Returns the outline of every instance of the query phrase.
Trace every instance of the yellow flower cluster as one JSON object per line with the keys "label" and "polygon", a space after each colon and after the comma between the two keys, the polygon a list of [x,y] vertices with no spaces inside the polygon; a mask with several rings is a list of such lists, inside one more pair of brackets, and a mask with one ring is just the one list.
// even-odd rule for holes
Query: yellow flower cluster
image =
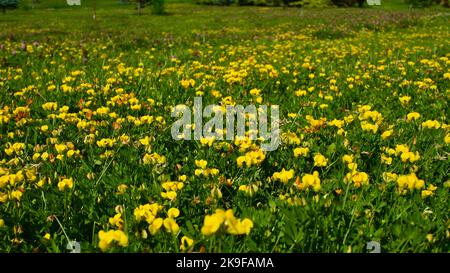
{"label": "yellow flower cluster", "polygon": [[362,121],[361,124],[361,129],[364,131],[371,131],[375,134],[376,133],[378,129],[378,125],[376,124],[372,124],[366,121]]}
{"label": "yellow flower cluster", "polygon": [[409,96],[401,96],[403,97],[399,97],[399,102],[400,100],[401,104],[405,105],[408,104],[411,99],[411,97]]}
{"label": "yellow flower cluster", "polygon": [[437,186],[436,186],[432,184],[428,186],[428,188],[421,191],[421,196],[422,198],[426,198],[433,195],[436,190],[437,190]]}
{"label": "yellow flower cluster", "polygon": [[243,152],[242,153],[250,149],[252,149],[256,150],[257,148],[257,147],[252,141],[249,137],[243,137],[237,136],[234,142],[235,145],[239,147],[239,152]]}
{"label": "yellow flower cluster", "polygon": [[301,137],[299,137],[295,134],[297,133],[291,132],[284,132],[283,134],[282,132],[281,138],[283,142],[284,143],[288,145],[299,145],[301,142],[302,135]]}
{"label": "yellow flower cluster", "polygon": [[162,210],[162,206],[156,203],[152,203],[154,204],[149,204],[141,205],[134,210],[134,215],[137,222],[139,222],[143,219],[149,224],[148,229],[151,235],[155,235],[161,228],[163,226],[165,227],[166,231],[173,234],[177,234],[180,229],[178,225],[174,219],[179,216],[180,212],[177,208],[170,208],[167,213],[167,217],[164,219],[158,216],[159,212]]}
{"label": "yellow flower cluster", "polygon": [[395,173],[387,172],[383,172],[383,179],[387,182],[395,182],[397,187],[398,192],[401,194],[406,194],[415,190],[421,190],[421,197],[426,198],[433,195],[436,190],[437,190],[437,186],[431,184],[424,190],[425,184],[424,180],[418,178],[416,174],[412,173],[404,175],[398,175]]}
{"label": "yellow flower cluster", "polygon": [[72,178],[65,178],[61,180],[60,180],[57,185],[59,190],[62,191],[63,191],[67,188],[68,189],[72,189],[74,183]]}
{"label": "yellow flower cluster", "polygon": [[196,82],[194,81],[196,80],[190,79],[184,79],[180,81],[181,86],[185,89],[188,89],[190,87],[194,87]]}
{"label": "yellow flower cluster", "polygon": [[138,223],[139,222],[143,220],[150,224],[153,222],[156,217],[158,213],[162,208],[162,206],[157,203],[152,203],[154,204],[147,204],[138,206],[140,207],[135,208],[134,213],[135,219]]}
{"label": "yellow flower cluster", "polygon": [[319,153],[318,153],[314,156],[313,160],[314,158],[314,166],[320,167],[324,167],[327,166],[328,162],[328,159],[326,157]]}
{"label": "yellow flower cluster", "polygon": [[356,171],[352,171],[352,172],[347,173],[345,177],[344,178],[344,182],[348,183],[349,182],[353,182],[355,187],[358,188],[362,185],[367,185],[369,182],[369,177],[367,173],[363,172]]}
{"label": "yellow flower cluster", "polygon": [[258,186],[255,184],[251,184],[249,185],[240,185],[238,189],[238,190],[243,192],[249,195],[249,196],[253,196],[258,190]]}
{"label": "yellow flower cluster", "polygon": [[180,228],[178,224],[176,223],[175,218],[179,216],[180,212],[177,208],[170,208],[167,213],[167,218],[164,219],[163,223],[165,228],[167,232],[174,234],[176,234],[179,232]]}
{"label": "yellow flower cluster", "polygon": [[418,178],[415,173],[410,173],[412,174],[404,175],[399,175],[397,179],[397,183],[398,189],[401,193],[405,193],[408,191],[412,191],[415,189],[419,190],[423,188],[425,184],[424,180],[418,179]]}
{"label": "yellow flower cluster", "polygon": [[200,142],[202,146],[206,146],[211,147],[215,141],[216,140],[215,136],[211,137],[202,137],[200,140]]}
{"label": "yellow flower cluster", "polygon": [[[401,161],[404,163],[409,162],[413,163],[419,160],[420,160],[420,155],[418,152],[414,152],[410,151],[410,149],[408,145],[404,144],[399,144],[397,145],[396,145],[395,149],[389,148],[384,148],[385,152],[389,155],[400,156]],[[392,163],[392,158],[388,156],[386,156],[382,154],[381,157],[382,162],[386,163],[388,165]]]}
{"label": "yellow flower cluster", "polygon": [[319,173],[316,171],[314,171],[313,174],[306,174],[301,178],[301,182],[298,176],[296,183],[297,188],[301,190],[307,189],[309,188],[316,192],[320,191],[321,187],[321,181],[319,177]]}
{"label": "yellow flower cluster", "polygon": [[216,176],[219,174],[219,170],[216,168],[206,168],[207,164],[207,161],[205,160],[195,160],[195,164],[198,168],[194,171],[195,176],[198,176],[202,175],[206,177],[211,176]]}
{"label": "yellow flower cluster", "polygon": [[295,157],[303,156],[307,156],[309,152],[309,148],[307,147],[296,147],[298,148],[294,148],[293,152]]}
{"label": "yellow flower cluster", "polygon": [[294,176],[294,170],[291,169],[287,171],[283,168],[281,172],[275,172],[272,177],[275,181],[279,181],[284,184],[287,184],[289,180],[291,180]]}
{"label": "yellow flower cluster", "polygon": [[109,219],[109,224],[116,227],[120,230],[124,229],[123,228],[123,226],[122,213],[118,213],[111,217]]}
{"label": "yellow flower cluster", "polygon": [[242,167],[244,164],[248,167],[250,167],[253,165],[258,165],[265,160],[265,155],[263,151],[259,149],[255,151],[249,151],[245,153],[245,155],[237,157],[237,163],[238,167]]}
{"label": "yellow flower cluster", "polygon": [[[208,31],[201,41],[188,41],[200,31],[192,28],[181,44],[170,38],[161,40],[171,48],[171,58],[157,47],[142,47],[148,38],[121,46],[117,39],[87,39],[80,48],[79,40],[69,33],[64,41],[39,39],[34,44],[27,44],[37,30],[25,30],[24,39],[5,39],[0,57],[8,65],[0,67],[0,90],[4,90],[0,112],[0,222],[2,236],[0,249],[24,250],[31,249],[50,250],[63,233],[60,229],[48,231],[48,223],[27,218],[26,234],[21,234],[17,215],[33,216],[33,208],[40,216],[45,205],[50,208],[71,204],[74,209],[66,211],[65,224],[84,233],[79,238],[91,238],[84,226],[104,221],[98,245],[82,244],[106,251],[115,246],[126,246],[130,240],[130,251],[193,251],[198,239],[198,251],[228,251],[253,249],[249,242],[265,238],[268,244],[257,244],[263,250],[292,251],[301,246],[279,243],[273,249],[273,230],[265,228],[287,220],[285,206],[299,206],[329,221],[339,220],[339,209],[329,213],[321,208],[347,200],[357,200],[363,194],[385,198],[388,205],[411,204],[411,219],[423,217],[419,209],[425,205],[434,211],[450,185],[446,172],[450,139],[446,101],[450,77],[446,27],[429,23],[433,34],[387,28],[378,30],[350,31],[352,39],[315,39],[317,26],[293,31],[291,24],[279,24],[268,30],[258,30],[258,38],[235,43],[232,37],[253,37],[253,30],[240,26]],[[190,142],[177,141],[170,137],[170,125],[174,120],[170,113],[178,102],[191,106],[197,96],[202,96],[203,106],[215,104],[213,110],[226,113],[226,106],[245,105],[280,105],[279,118],[281,144],[276,151],[263,151],[263,127],[253,128],[251,118],[261,119],[263,112],[245,113],[246,134],[229,140],[225,128],[215,128],[217,135]],[[444,237],[435,235],[429,244],[408,245],[406,250],[442,250]],[[216,239],[201,235],[250,234],[248,240],[228,240],[227,244],[218,244]],[[232,210],[214,210],[221,205],[258,216],[251,220],[235,218]],[[437,230],[445,230],[442,213],[430,218]],[[191,117],[183,133],[204,127]],[[335,239],[346,232],[345,225],[336,225]],[[93,218],[84,219],[80,209],[93,211]],[[378,217],[389,224],[393,210]],[[378,45],[367,51],[362,40],[374,42]],[[209,38],[217,36],[231,38],[217,44]],[[103,215],[114,204],[120,204],[113,214]],[[83,203],[87,195],[97,196],[93,202]],[[205,208],[210,208],[210,215],[198,215]],[[289,225],[280,224],[280,232],[284,234]],[[374,207],[364,214],[372,216],[378,208]],[[426,232],[428,223],[416,222]],[[407,223],[410,215],[401,215],[401,221]],[[351,212],[360,201],[348,205]],[[429,50],[431,35],[435,50]],[[333,242],[328,249],[340,249]],[[356,220],[359,230],[364,223]],[[308,233],[314,226],[304,226]],[[21,40],[25,43],[19,51]]]}
{"label": "yellow flower cluster", "polygon": [[166,158],[164,155],[160,155],[157,153],[154,153],[150,154],[145,154],[143,158],[143,163],[146,164],[151,164],[153,165],[158,164],[162,164],[166,163]]}
{"label": "yellow flower cluster", "polygon": [[428,120],[426,121],[421,124],[423,128],[434,129],[439,129],[441,127],[441,123],[440,125],[439,121],[433,120]]}
{"label": "yellow flower cluster", "polygon": [[5,186],[9,183],[12,187],[13,186],[18,182],[24,181],[25,177],[22,170],[17,172],[18,173],[4,174],[1,176],[0,177],[0,188],[4,187]]}
{"label": "yellow flower cluster", "polygon": [[113,147],[116,142],[116,141],[117,140],[108,138],[104,138],[96,142],[97,146],[103,148],[109,147]]}
{"label": "yellow flower cluster", "polygon": [[124,247],[128,246],[128,238],[126,234],[121,230],[111,230],[104,232],[106,231],[101,230],[98,234],[99,238],[99,242],[98,244],[99,248],[103,251],[105,251],[112,247],[115,243],[119,246]]}
{"label": "yellow flower cluster", "polygon": [[358,188],[362,186],[360,185],[368,185],[369,181],[369,177],[367,173],[363,172],[357,171],[357,167],[358,167],[357,163],[353,162],[353,156],[349,155],[345,155],[342,160],[347,163],[347,166],[350,171],[348,172],[344,178],[344,183],[348,183],[352,182],[355,187]]}
{"label": "yellow flower cluster", "polygon": [[241,235],[246,234],[248,235],[253,227],[253,223],[250,219],[246,218],[242,220],[235,218],[232,208],[225,211],[221,209],[217,209],[214,214],[205,216],[203,226],[201,230],[202,234],[209,236],[218,232],[221,227],[228,233],[234,235]]}
{"label": "yellow flower cluster", "polygon": [[49,102],[42,104],[42,106],[41,106],[44,110],[49,111],[56,111],[58,108],[58,103],[56,102]]}
{"label": "yellow flower cluster", "polygon": [[162,186],[165,191],[161,192],[161,197],[162,197],[171,201],[173,201],[176,199],[177,195],[177,191],[181,190],[184,186],[184,184],[183,182],[175,181],[170,181],[162,183]]}
{"label": "yellow flower cluster", "polygon": [[23,143],[15,143],[11,144],[9,143],[6,145],[10,147],[4,149],[5,153],[9,156],[11,156],[14,152],[16,155],[20,155],[23,154],[23,150],[25,149],[25,144]]}
{"label": "yellow flower cluster", "polygon": [[309,115],[306,115],[305,118],[309,123],[310,125],[310,127],[306,127],[305,129],[308,129],[317,130],[321,127],[325,125],[327,120],[325,117],[319,118],[321,119],[316,119],[313,117]]}
{"label": "yellow flower cluster", "polygon": [[293,196],[288,193],[284,193],[286,194],[280,194],[279,197],[280,200],[292,206],[303,206],[307,204],[306,199],[303,197]]}

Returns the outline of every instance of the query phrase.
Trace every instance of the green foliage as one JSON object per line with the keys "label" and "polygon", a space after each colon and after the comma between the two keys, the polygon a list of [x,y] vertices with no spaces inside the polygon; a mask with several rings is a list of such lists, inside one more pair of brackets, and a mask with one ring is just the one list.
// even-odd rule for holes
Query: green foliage
{"label": "green foliage", "polygon": [[443,0],[439,1],[440,5],[444,7],[448,7],[446,8],[450,7],[449,0]]}
{"label": "green foliage", "polygon": [[[300,2],[302,6],[306,7],[317,8],[322,8],[327,7],[331,5],[331,1],[329,0],[304,0],[300,1],[297,1]],[[291,5],[291,6],[295,6],[293,5],[297,2],[292,2]]]}
{"label": "green foliage", "polygon": [[331,0],[334,5],[338,6],[342,6],[351,7],[357,5],[361,7],[362,6],[363,6],[366,1],[364,0]]}
{"label": "green foliage", "polygon": [[436,1],[432,0],[406,0],[405,2],[411,6],[414,7],[428,7],[432,5]]}
{"label": "green foliage", "polygon": [[3,10],[4,13],[5,11],[5,9],[8,8],[17,8],[18,4],[18,0],[0,0],[0,8],[4,9]]}
{"label": "green foliage", "polygon": [[[173,20],[165,16],[136,16],[133,4],[125,8],[115,1],[116,6],[98,8],[98,21],[88,20],[92,14],[89,8],[50,11],[46,9],[18,10],[0,17],[0,73],[0,177],[8,175],[8,180],[0,180],[0,219],[0,252],[66,252],[67,237],[81,243],[82,252],[98,252],[99,231],[116,229],[108,220],[122,210],[123,230],[129,238],[129,246],[110,250],[128,252],[179,252],[182,235],[194,239],[193,251],[230,252],[364,252],[368,241],[380,241],[383,252],[448,252],[449,196],[448,155],[450,151],[448,119],[449,62],[448,15],[432,10],[386,12],[381,9],[312,9],[301,13],[298,9],[194,6],[189,4],[170,4]],[[170,135],[171,108],[180,103],[190,103],[199,92],[203,93],[204,105],[220,103],[229,96],[238,104],[248,105],[256,100],[250,92],[253,88],[260,89],[263,103],[280,105],[283,132],[289,130],[302,137],[300,146],[312,149],[308,156],[294,157],[293,149],[299,145],[285,143],[276,151],[267,153],[262,165],[238,168],[236,159],[243,154],[233,142],[231,150],[225,151],[215,142],[210,148],[195,141],[174,141]],[[204,219],[217,208],[233,209],[236,217],[252,219],[254,226],[248,235],[234,236],[223,232],[209,236],[201,234]],[[141,205],[155,202],[163,204],[162,218],[171,206],[181,210],[176,220],[181,229],[179,234],[169,234],[163,226],[155,236],[148,234],[148,222],[136,222],[134,210]],[[385,171],[404,175],[413,172],[428,185],[437,186],[432,196],[423,199],[419,190],[400,194],[397,182],[383,179]],[[270,178],[283,168],[292,169],[299,178],[316,170],[320,173],[322,188],[318,191],[298,188],[300,182],[293,177],[286,185]],[[343,180],[350,169],[342,160],[343,154],[352,154],[359,170],[369,174],[369,184],[358,187]],[[415,163],[402,161],[401,155],[394,155],[391,164],[382,164],[381,156],[388,153],[383,147],[394,147],[405,143],[422,158]],[[369,105],[382,116],[377,134],[362,130],[360,105]],[[178,179],[185,174],[188,180],[173,202],[161,197],[161,183]],[[195,161],[199,159],[208,160],[208,167],[219,168],[221,178],[195,176]],[[167,157],[166,165],[143,165],[144,154],[155,152]],[[68,157],[68,150],[60,154],[54,144],[69,144],[81,154]],[[329,159],[326,167],[314,167],[314,156],[318,151]],[[58,190],[58,183],[65,177],[73,177],[73,189]],[[96,142],[105,137],[118,140],[113,148],[100,147]],[[425,129],[421,124],[427,120],[438,120],[443,125],[438,129]],[[355,119],[343,125],[343,134],[331,123],[351,116]],[[251,196],[238,189],[243,185],[256,185],[259,189]],[[13,143],[25,143],[21,153],[7,154]],[[306,115],[327,120],[322,126],[312,126]],[[182,79],[194,79],[195,87],[185,88],[179,85]],[[41,107],[48,102],[58,102],[58,107],[50,111]],[[406,116],[413,111],[420,113],[420,119],[408,121]],[[391,128],[395,131],[391,137],[382,140],[381,134]],[[156,118],[150,123],[140,123],[147,114]],[[152,140],[145,148],[140,140],[147,135]],[[228,76],[242,77],[238,83],[227,82]],[[101,106],[111,107],[108,115],[100,115]],[[398,99],[406,95],[412,98],[407,105]],[[122,135],[130,136],[129,142],[119,141]],[[123,194],[118,191],[122,184],[127,186]],[[221,199],[212,189],[221,189]],[[269,77],[267,68],[277,72]],[[159,115],[167,124],[156,121]],[[216,89],[221,97],[213,96]],[[295,118],[288,115],[299,112]]]}
{"label": "green foliage", "polygon": [[161,15],[165,14],[165,11],[164,0],[152,0],[152,13],[157,15]]}
{"label": "green foliage", "polygon": [[[198,4],[211,5],[221,5],[221,6],[225,5],[229,5],[234,1],[230,0],[194,0],[194,2]],[[242,1],[243,5],[253,5],[253,0],[247,1],[248,0],[244,0]]]}
{"label": "green foliage", "polygon": [[295,0],[195,0],[195,3],[201,4],[218,5],[225,5],[236,4],[240,6],[287,6],[308,7],[317,8],[321,8],[326,7],[331,5],[330,0],[299,0],[301,1]]}

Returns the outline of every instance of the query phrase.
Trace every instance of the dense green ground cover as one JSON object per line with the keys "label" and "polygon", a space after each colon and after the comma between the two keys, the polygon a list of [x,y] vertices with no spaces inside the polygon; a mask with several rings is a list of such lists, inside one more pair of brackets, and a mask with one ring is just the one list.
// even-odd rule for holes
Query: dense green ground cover
{"label": "dense green ground cover", "polygon": [[[91,5],[69,8],[41,4],[37,9],[19,8],[0,16],[0,252],[65,252],[68,239],[80,242],[82,251],[153,252],[200,251],[213,252],[365,252],[367,241],[378,241],[385,252],[447,252],[449,248],[449,130],[450,50],[449,14],[443,9],[408,9],[402,6],[356,9],[314,9],[200,6],[187,3],[169,3],[166,16],[137,15],[133,7],[106,1],[96,7],[96,21]],[[283,142],[276,151],[263,152],[258,141],[224,141],[209,139],[198,141],[174,141],[170,133],[172,107],[181,103],[192,105],[194,96],[202,96],[204,104],[280,105]],[[232,209],[234,214],[220,212],[215,209]]]}

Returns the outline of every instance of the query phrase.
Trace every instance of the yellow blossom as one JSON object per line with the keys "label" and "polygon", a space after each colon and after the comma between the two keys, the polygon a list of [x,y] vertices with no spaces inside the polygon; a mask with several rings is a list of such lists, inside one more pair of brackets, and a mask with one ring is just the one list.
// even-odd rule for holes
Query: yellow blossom
{"label": "yellow blossom", "polygon": [[322,155],[322,154],[319,153],[315,155],[313,159],[314,159],[314,166],[320,167],[324,167],[327,166],[327,162],[328,162],[327,158]]}
{"label": "yellow blossom", "polygon": [[307,156],[307,155],[309,152],[309,148],[307,147],[298,147],[293,150],[295,158],[296,157],[303,156]]}
{"label": "yellow blossom", "polygon": [[150,224],[149,228],[148,228],[151,235],[155,235],[160,229],[162,226],[164,221],[163,218],[155,218],[151,224]]}
{"label": "yellow blossom", "polygon": [[181,242],[180,249],[182,251],[186,251],[190,249],[194,242],[194,240],[186,236],[184,236],[181,238]]}
{"label": "yellow blossom", "polygon": [[205,169],[207,165],[207,161],[205,160],[195,160],[195,165],[200,168],[203,169]]}
{"label": "yellow blossom", "polygon": [[119,246],[124,247],[128,246],[128,238],[125,233],[121,230],[111,230],[104,232],[106,231],[101,230],[98,235],[99,237],[99,242],[98,247],[103,251],[109,250],[108,249],[114,245],[112,244],[116,244]]}
{"label": "yellow blossom", "polygon": [[167,218],[165,219],[164,220],[164,226],[167,231],[173,234],[177,234],[180,229],[178,225],[173,218]]}
{"label": "yellow blossom", "polygon": [[109,220],[109,224],[118,228],[118,229],[122,229],[123,228],[123,224],[122,215],[121,213],[117,213],[114,217],[110,217]]}
{"label": "yellow blossom", "polygon": [[421,124],[423,128],[435,129],[439,129],[441,126],[441,125],[438,121],[434,120],[428,120],[426,121]]}
{"label": "yellow blossom", "polygon": [[175,218],[179,216],[180,212],[177,208],[170,208],[167,213],[167,216],[170,218]]}
{"label": "yellow blossom", "polygon": [[316,192],[318,192],[321,188],[321,181],[319,177],[319,173],[316,171],[315,170],[313,174],[305,174],[301,179],[301,184],[300,182],[296,183],[296,185],[300,190],[310,188]]}
{"label": "yellow blossom", "polygon": [[420,114],[416,112],[410,112],[412,113],[408,113],[407,116],[407,121],[409,121],[416,120],[420,118]]}
{"label": "yellow blossom", "polygon": [[71,189],[73,188],[73,179],[71,178],[63,178],[65,179],[60,180],[57,185],[59,190],[62,191],[64,191],[66,188]]}
{"label": "yellow blossom", "polygon": [[284,184],[286,184],[289,180],[293,178],[294,174],[294,170],[291,169],[287,171],[283,168],[281,172],[275,172],[272,177],[275,180],[277,180],[283,183]]}

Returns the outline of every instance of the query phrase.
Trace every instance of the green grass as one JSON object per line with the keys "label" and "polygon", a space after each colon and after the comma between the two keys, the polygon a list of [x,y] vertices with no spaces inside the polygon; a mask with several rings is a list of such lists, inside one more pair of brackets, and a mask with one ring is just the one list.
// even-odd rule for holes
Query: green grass
{"label": "green grass", "polygon": [[[129,243],[120,237],[102,250],[114,252],[178,252],[183,235],[195,240],[189,251],[228,252],[365,252],[368,241],[380,241],[383,252],[449,252],[449,140],[448,113],[450,70],[449,15],[439,8],[427,9],[387,8],[314,9],[200,6],[187,3],[169,3],[166,16],[152,16],[147,8],[140,17],[132,6],[121,6],[112,1],[102,1],[97,8],[97,20],[93,20],[91,7],[58,8],[49,2],[33,10],[17,9],[0,16],[0,252],[66,252],[67,239],[79,241],[83,252],[99,252],[106,241],[101,231],[122,230]],[[225,104],[231,100],[242,105],[265,103],[279,105],[283,134],[283,144],[275,151],[265,153],[264,161],[248,166],[239,166],[238,161],[250,150],[259,151],[259,141],[249,148],[240,143],[216,141],[209,147],[197,141],[174,141],[171,136],[171,107],[181,103],[192,105],[194,96],[203,96],[203,104]],[[236,218],[252,220],[253,228],[229,225],[250,233],[233,236],[224,224],[211,236],[201,229],[216,209],[233,209]],[[181,214],[175,218],[179,230],[163,226],[154,235],[150,234],[149,223],[157,223],[148,214],[145,221],[136,217],[142,205],[155,203],[162,206],[155,218],[169,219],[169,208],[178,208]],[[164,181],[181,181],[184,174],[186,178],[174,201],[162,196]],[[199,175],[195,160],[208,161],[207,168],[217,168],[220,174],[209,176]],[[342,157],[352,154],[358,170],[351,182],[344,177],[353,175]],[[284,184],[273,173],[294,170],[295,175]],[[310,187],[305,181],[317,170],[321,189]],[[328,159],[326,167],[315,166],[314,157],[318,152]],[[309,147],[308,155],[295,157],[294,149]],[[421,155],[417,161],[404,158],[410,154],[399,145],[407,145],[413,156]],[[427,120],[439,122],[439,129],[425,129]],[[163,155],[166,162],[150,163],[149,157]],[[402,187],[405,178],[418,187],[409,190]],[[239,186],[257,187],[257,191],[251,196]],[[73,187],[61,188],[61,182],[73,178]],[[420,112],[418,120],[407,120],[410,112]],[[388,171],[402,178],[386,180]],[[364,129],[367,123],[377,127],[376,132]],[[110,147],[101,145],[102,140],[116,142]],[[195,80],[194,86],[183,86],[185,80]],[[381,156],[392,158],[391,165],[382,161]],[[56,109],[47,108],[49,102],[57,102]],[[254,88],[261,90],[259,95],[250,94]],[[366,173],[369,180],[358,183]],[[107,106],[110,114],[100,114]],[[335,125],[344,120],[341,130]],[[393,130],[390,137],[381,134]],[[411,101],[402,104],[406,95]]]}

